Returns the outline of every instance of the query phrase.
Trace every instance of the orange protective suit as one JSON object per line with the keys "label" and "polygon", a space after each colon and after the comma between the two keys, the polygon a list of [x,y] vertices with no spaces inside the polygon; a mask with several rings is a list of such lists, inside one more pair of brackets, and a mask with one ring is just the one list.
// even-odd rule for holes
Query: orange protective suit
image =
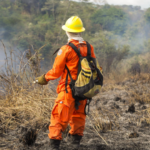
{"label": "orange protective suit", "polygon": [[[45,76],[45,78],[47,81],[56,79],[60,77],[61,76],[57,89],[58,96],[56,100],[52,111],[49,129],[50,133],[49,132],[49,137],[50,139],[54,139],[61,140],[62,138],[62,133],[66,128],[69,122],[71,128],[72,129],[68,132],[73,135],[76,134],[83,136],[83,133],[85,125],[85,119],[86,117],[85,112],[86,100],[84,100],[80,101],[79,109],[77,111],[75,108],[75,100],[72,96],[72,93],[69,84],[71,80],[68,77],[68,83],[67,87],[68,93],[66,93],[65,88],[65,84],[67,73],[67,69],[66,71],[65,64],[69,68],[71,75],[75,81],[77,77],[78,65],[79,58],[75,51],[70,47],[70,46],[66,45],[62,47],[61,48],[57,54],[57,56],[54,63],[53,67],[50,71],[49,70]],[[82,43],[82,44],[75,40],[68,41],[71,42],[77,47],[80,48],[80,52],[82,56],[87,56],[87,49],[86,42]],[[94,59],[95,57],[94,50],[91,44],[91,55]]]}

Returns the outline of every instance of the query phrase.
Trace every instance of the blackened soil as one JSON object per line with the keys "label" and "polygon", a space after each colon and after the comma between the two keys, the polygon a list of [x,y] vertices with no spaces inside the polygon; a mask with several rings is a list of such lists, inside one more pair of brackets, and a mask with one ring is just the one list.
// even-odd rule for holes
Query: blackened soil
{"label": "blackened soil", "polygon": [[[90,113],[87,117],[86,123],[86,127],[84,132],[84,136],[81,142],[80,150],[150,150],[150,125],[147,120],[143,119],[145,118],[149,119],[149,115],[146,110],[150,107],[149,103],[140,103],[141,100],[137,101],[137,94],[135,98],[134,92],[139,93],[139,99],[142,98],[140,92],[145,92],[141,90],[143,86],[148,88],[146,90],[150,90],[150,84],[145,83],[145,85],[139,83],[138,81],[131,80],[125,82],[118,85],[112,85],[112,88],[105,90],[102,89],[102,92],[98,96],[94,98],[90,105]],[[3,150],[48,150],[49,148],[48,129],[46,125],[44,128],[39,129],[32,127],[28,126],[24,127],[21,126],[16,129],[12,131],[4,131],[0,128],[0,149]],[[72,150],[71,144],[69,147],[63,139],[59,150]],[[111,85],[105,85],[104,89]],[[138,87],[136,83],[136,82],[138,82]]]}

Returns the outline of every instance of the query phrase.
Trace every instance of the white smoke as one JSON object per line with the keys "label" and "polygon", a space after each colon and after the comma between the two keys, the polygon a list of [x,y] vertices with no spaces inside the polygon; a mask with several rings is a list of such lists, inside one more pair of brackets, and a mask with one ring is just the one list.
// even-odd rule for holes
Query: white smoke
{"label": "white smoke", "polygon": [[88,2],[93,3],[98,5],[102,5],[107,4],[107,0],[70,0],[70,1],[83,2]]}
{"label": "white smoke", "polygon": [[4,49],[3,45],[1,41],[2,41],[2,35],[4,31],[4,29],[2,28],[0,28],[0,70],[1,68],[4,64],[5,60],[5,56]]}
{"label": "white smoke", "polygon": [[150,6],[150,0],[107,0],[107,3],[111,5],[111,4],[116,5],[130,5],[137,6],[141,6],[142,9],[149,8]]}
{"label": "white smoke", "polygon": [[2,44],[0,42],[0,68],[4,65],[5,59],[5,54],[4,53]]}
{"label": "white smoke", "polygon": [[106,4],[108,2],[105,0],[88,0],[96,4],[101,5]]}

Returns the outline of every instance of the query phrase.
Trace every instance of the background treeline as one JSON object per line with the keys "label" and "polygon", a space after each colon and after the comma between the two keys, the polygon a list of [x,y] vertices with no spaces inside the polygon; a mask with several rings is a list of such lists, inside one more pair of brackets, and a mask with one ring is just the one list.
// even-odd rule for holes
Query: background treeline
{"label": "background treeline", "polygon": [[[53,52],[59,47],[67,43],[67,37],[61,27],[70,16],[74,15],[78,15],[83,21],[86,30],[83,34],[83,38],[88,41],[94,46],[96,55],[99,59],[100,62],[103,67],[104,71],[108,73],[113,70],[116,70],[119,63],[126,58],[130,59],[135,63],[133,64],[139,63],[140,65],[139,55],[143,55],[142,61],[143,60],[142,64],[147,65],[148,63],[144,58],[145,53],[147,55],[150,51],[150,8],[146,10],[141,10],[141,8],[137,6],[129,6],[125,5],[121,6],[117,6],[105,5],[101,6],[90,3],[87,1],[81,2],[77,2],[66,0],[0,0],[0,38],[8,41],[16,48],[23,51],[29,49],[30,52],[35,51],[44,45],[44,48],[40,51],[40,55],[41,59],[44,58],[43,65],[49,68],[52,63],[54,58],[52,56]],[[127,62],[123,61],[124,65]],[[134,57],[134,60],[131,59]]]}

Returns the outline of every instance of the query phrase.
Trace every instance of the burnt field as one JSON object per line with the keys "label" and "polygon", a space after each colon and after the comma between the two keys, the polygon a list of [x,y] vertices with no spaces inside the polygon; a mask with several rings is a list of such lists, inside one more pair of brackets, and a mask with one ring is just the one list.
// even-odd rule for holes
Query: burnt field
{"label": "burnt field", "polygon": [[[149,75],[145,74],[144,75],[133,77],[135,78],[129,78],[123,81],[118,83],[114,83],[104,84],[100,94],[94,98],[90,105],[90,112],[86,120],[86,127],[84,132],[84,136],[82,140],[80,150],[150,150],[150,113],[149,115],[150,107],[149,94],[150,86],[150,82]],[[37,96],[38,101],[33,100],[34,103],[38,102],[38,104],[29,104],[29,99],[27,94],[26,98],[28,97],[28,101],[22,105],[22,111],[19,107],[13,106],[9,107],[5,107],[1,105],[0,114],[1,123],[0,130],[0,149],[4,150],[6,149],[27,150],[25,149],[38,150],[49,150],[48,127],[49,123],[50,109],[54,99],[43,101],[41,104],[42,94],[41,97]],[[64,139],[67,136],[68,128],[63,135],[63,140],[60,149],[63,150],[71,150],[71,146],[72,145],[68,146]],[[52,95],[43,95],[44,98],[52,97]],[[38,106],[38,110],[33,108]],[[4,111],[5,108],[9,111]],[[47,115],[45,113],[47,109]],[[45,104],[46,101],[47,107]],[[41,112],[37,111],[40,110]],[[1,102],[2,105],[2,99]]]}
{"label": "burnt field", "polygon": [[[57,95],[56,90],[59,79],[50,82],[44,86],[36,84],[35,79],[52,69],[56,53],[56,49],[62,49],[67,52],[62,57],[68,64],[72,57],[71,63],[74,67],[77,60],[64,46],[75,40],[79,41],[78,47],[79,51],[86,48],[83,41],[88,41],[91,45],[91,56],[95,56],[103,70],[104,84],[100,92],[93,100],[90,104],[90,111],[86,119],[86,124],[84,132],[84,136],[81,141],[81,145],[79,150],[150,150],[150,4],[150,0],[146,2],[138,0],[136,3],[130,0],[130,4],[126,1],[117,1],[117,4],[104,0],[0,0],[0,150],[50,150],[48,137],[51,112]],[[66,139],[69,129],[69,125],[63,135],[63,139],[60,146],[60,150],[72,150],[72,146],[67,144]],[[70,30],[64,32],[62,26],[65,25],[68,29],[67,20],[71,17],[81,19],[78,23],[72,18],[70,22]],[[84,27],[85,31],[82,33]]]}

